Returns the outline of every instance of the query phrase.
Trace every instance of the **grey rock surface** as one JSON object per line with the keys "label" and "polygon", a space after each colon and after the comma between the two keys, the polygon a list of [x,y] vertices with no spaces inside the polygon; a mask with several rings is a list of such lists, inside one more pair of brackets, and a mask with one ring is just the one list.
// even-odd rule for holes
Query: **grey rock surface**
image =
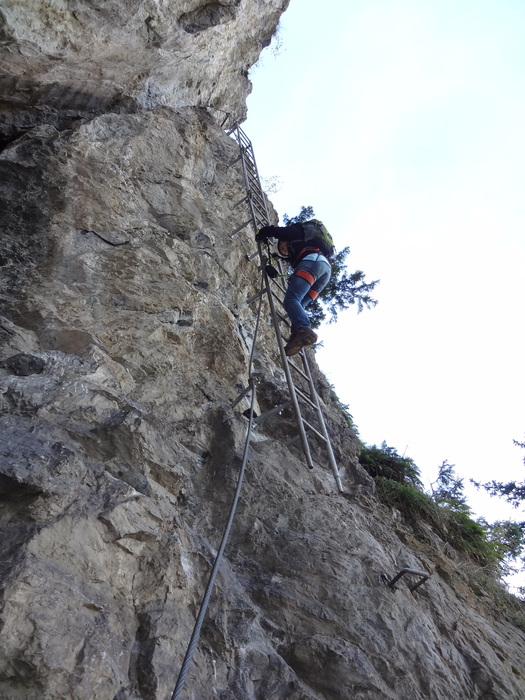
{"label": "grey rock surface", "polygon": [[290,0],[179,0],[168,2],[161,0],[84,0],[41,2],[34,0],[5,0],[0,9],[0,39],[3,57],[0,85],[6,119],[3,130],[6,139],[42,121],[62,126],[72,119],[102,112],[131,112],[163,106],[172,108],[199,106],[218,111],[224,118],[229,115],[239,121],[246,115],[246,98],[252,88],[247,73],[269,42],[282,12]]}
{"label": "grey rock surface", "polygon": [[[234,207],[244,194],[236,144],[223,130],[219,109],[242,115],[249,85],[244,72],[268,40],[287,2],[13,2],[3,3],[2,58],[9,67],[9,99],[3,109],[5,139],[0,154],[2,233],[0,244],[0,526],[0,696],[14,700],[165,700],[173,689],[228,514],[246,439],[248,399],[230,406],[247,385],[257,308],[246,301],[261,285],[252,232],[247,227],[232,239],[229,234],[248,217],[242,206]],[[494,606],[486,590],[471,588],[470,565],[430,531],[423,543],[408,525],[376,500],[371,480],[357,464],[358,444],[313,356],[314,376],[348,497],[338,494],[321,445],[313,444],[316,468],[308,471],[300,450],[287,444],[297,431],[290,409],[256,427],[237,515],[185,690],[186,698],[207,699],[519,700],[525,696],[525,634]],[[286,382],[266,306],[253,357],[258,380],[256,411],[260,414],[287,399]],[[404,578],[393,592],[382,581],[405,567],[432,572],[430,579],[413,594]]]}

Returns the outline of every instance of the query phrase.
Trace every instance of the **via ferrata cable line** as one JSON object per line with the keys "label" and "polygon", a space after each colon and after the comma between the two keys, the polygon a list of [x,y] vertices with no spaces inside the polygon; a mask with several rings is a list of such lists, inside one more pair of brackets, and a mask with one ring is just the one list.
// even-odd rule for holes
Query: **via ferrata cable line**
{"label": "via ferrata cable line", "polygon": [[244,448],[242,461],[237,481],[237,485],[227,521],[219,547],[211,570],[200,608],[175,687],[171,696],[171,700],[179,700],[183,691],[186,679],[200,636],[202,626],[208,607],[227,543],[237,507],[242,487],[249,454],[249,450],[254,424],[254,408],[256,400],[256,385],[252,374],[253,366],[253,360],[258,332],[262,305],[262,296],[261,294],[258,310],[251,352],[249,360],[248,383],[251,390],[251,395],[247,433]]}

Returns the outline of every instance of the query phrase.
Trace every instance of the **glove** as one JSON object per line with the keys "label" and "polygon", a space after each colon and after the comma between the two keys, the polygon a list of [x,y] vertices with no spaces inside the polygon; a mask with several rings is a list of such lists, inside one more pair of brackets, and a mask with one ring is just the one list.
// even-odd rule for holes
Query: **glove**
{"label": "glove", "polygon": [[269,264],[265,266],[265,271],[268,276],[273,279],[277,278],[279,275],[279,273],[277,269],[271,265],[269,265]]}
{"label": "glove", "polygon": [[260,241],[266,240],[267,238],[272,237],[275,235],[273,231],[274,227],[270,226],[263,226],[258,232],[255,237],[255,240],[259,242]]}

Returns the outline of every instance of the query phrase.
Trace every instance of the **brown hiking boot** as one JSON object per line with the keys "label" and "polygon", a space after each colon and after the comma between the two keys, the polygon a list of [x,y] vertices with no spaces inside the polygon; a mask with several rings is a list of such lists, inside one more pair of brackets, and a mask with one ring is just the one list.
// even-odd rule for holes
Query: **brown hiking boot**
{"label": "brown hiking boot", "polygon": [[287,344],[284,349],[287,356],[292,356],[300,352],[303,347],[313,345],[317,340],[317,335],[310,327],[302,327],[293,332]]}

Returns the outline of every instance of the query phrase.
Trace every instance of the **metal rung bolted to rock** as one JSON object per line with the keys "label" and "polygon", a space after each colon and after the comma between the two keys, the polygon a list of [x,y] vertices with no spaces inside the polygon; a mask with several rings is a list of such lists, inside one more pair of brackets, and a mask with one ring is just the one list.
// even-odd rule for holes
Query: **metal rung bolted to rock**
{"label": "metal rung bolted to rock", "polygon": [[400,578],[406,575],[418,576],[419,580],[408,589],[412,592],[415,591],[420,586],[432,575],[429,573],[409,568],[402,568],[390,581],[388,576],[384,574],[381,577],[381,581],[390,588],[395,591],[396,589],[395,585]]}

